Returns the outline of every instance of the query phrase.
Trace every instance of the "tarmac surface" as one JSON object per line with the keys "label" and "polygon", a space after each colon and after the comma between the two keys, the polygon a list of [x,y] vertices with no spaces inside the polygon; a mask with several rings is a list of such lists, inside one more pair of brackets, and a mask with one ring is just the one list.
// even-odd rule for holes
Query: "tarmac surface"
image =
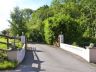
{"label": "tarmac surface", "polygon": [[44,44],[28,44],[28,47],[24,61],[14,70],[0,71],[1,72],[96,72],[96,64],[92,64],[87,62],[83,59],[80,57],[69,52],[63,50],[59,48]]}

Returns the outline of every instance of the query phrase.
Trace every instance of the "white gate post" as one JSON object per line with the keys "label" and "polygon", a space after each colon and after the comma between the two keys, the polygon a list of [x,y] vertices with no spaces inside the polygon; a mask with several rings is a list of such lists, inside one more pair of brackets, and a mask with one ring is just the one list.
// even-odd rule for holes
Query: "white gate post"
{"label": "white gate post", "polygon": [[64,42],[64,38],[63,34],[60,34],[59,37],[60,43],[63,43]]}
{"label": "white gate post", "polygon": [[21,40],[22,44],[25,44],[25,36],[23,32],[22,33]]}

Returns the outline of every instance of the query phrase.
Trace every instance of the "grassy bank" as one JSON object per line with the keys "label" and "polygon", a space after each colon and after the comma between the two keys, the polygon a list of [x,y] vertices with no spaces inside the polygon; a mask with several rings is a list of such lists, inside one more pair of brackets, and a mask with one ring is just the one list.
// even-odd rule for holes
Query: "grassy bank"
{"label": "grassy bank", "polygon": [[10,69],[14,69],[17,65],[17,62],[15,61],[3,60],[5,61],[1,61],[0,64],[0,70]]}
{"label": "grassy bank", "polygon": [[[15,42],[16,48],[22,48],[23,45],[22,45],[21,41],[16,39]],[[2,44],[0,43],[0,49],[7,49],[7,44]],[[0,38],[0,42],[3,42],[7,43],[7,39],[5,38]],[[10,42],[13,46],[14,44],[14,39],[9,39],[9,44]],[[12,47],[11,45],[10,47]]]}

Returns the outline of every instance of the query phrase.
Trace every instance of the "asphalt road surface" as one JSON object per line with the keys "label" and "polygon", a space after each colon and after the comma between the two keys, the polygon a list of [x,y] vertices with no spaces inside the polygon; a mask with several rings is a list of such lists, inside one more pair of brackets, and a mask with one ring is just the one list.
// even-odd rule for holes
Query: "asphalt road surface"
{"label": "asphalt road surface", "polygon": [[62,49],[47,45],[43,44],[28,44],[28,50],[25,57],[24,61],[14,70],[8,71],[3,71],[6,72],[96,72],[96,67],[95,63],[93,67],[93,64],[87,62],[83,59],[82,58],[71,53],[63,50]]}

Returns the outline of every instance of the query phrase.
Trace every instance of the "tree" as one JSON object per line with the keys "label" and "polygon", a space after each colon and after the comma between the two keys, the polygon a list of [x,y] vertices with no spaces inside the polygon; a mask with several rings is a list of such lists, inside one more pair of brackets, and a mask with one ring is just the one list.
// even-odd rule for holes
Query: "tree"
{"label": "tree", "polygon": [[6,35],[8,33],[6,32],[8,31],[4,30],[2,32],[3,35]]}
{"label": "tree", "polygon": [[[65,39],[64,37],[66,43],[79,42],[77,43],[83,42],[84,38],[86,42],[89,38],[91,42],[92,41],[91,38],[95,38],[96,34],[96,4],[96,0],[64,0],[52,0],[52,2],[51,6],[49,6],[45,5],[41,7],[34,11],[33,11],[30,9],[24,9],[20,10],[18,7],[14,9],[10,16],[12,18],[8,21],[11,23],[11,29],[14,34],[17,34],[18,32],[19,36],[22,32],[22,31],[26,33],[27,37],[28,37],[34,41],[46,41],[46,43],[51,44],[57,40],[58,36],[61,32],[62,31],[64,35]],[[82,41],[80,41],[81,39]]]}
{"label": "tree", "polygon": [[26,22],[29,21],[30,17],[31,13],[32,15],[32,10],[30,9],[26,9],[20,10],[19,7],[14,8],[14,11],[11,12],[10,17],[9,23],[11,24],[11,28],[13,35],[17,35],[17,34],[21,35],[23,31],[25,34],[27,31],[27,27]]}
{"label": "tree", "polygon": [[96,26],[94,22],[95,22],[96,14],[96,3],[95,5],[96,0],[90,0],[92,1],[88,0],[81,0],[81,3],[80,3],[82,7],[80,11],[81,11],[84,16],[86,17],[87,21],[86,25],[85,23],[86,27],[86,31],[83,33],[86,33],[86,36],[89,37],[95,37],[96,30]]}
{"label": "tree", "polygon": [[64,39],[66,43],[70,43],[74,41],[80,37],[81,36],[81,32],[77,29],[79,29],[79,25],[76,21],[72,20],[74,19],[72,18],[68,15],[63,15],[61,14],[57,15],[59,14],[55,15],[57,16],[51,17],[46,20],[45,20],[44,24],[45,23],[44,31],[45,35],[44,33],[45,37],[45,41],[49,44],[53,44],[58,38],[58,35],[62,32],[63,32],[65,39]]}
{"label": "tree", "polygon": [[13,34],[16,35],[17,34],[21,35],[21,33],[25,31],[23,31],[24,27],[23,29],[25,23],[24,23],[22,19],[23,19],[23,16],[19,8],[20,7],[16,7],[16,9],[15,7],[13,12],[11,12],[10,16],[11,20],[9,20],[9,22],[11,25],[11,29]]}
{"label": "tree", "polygon": [[40,41],[44,41],[44,26],[43,21],[49,17],[53,16],[52,15],[52,14],[49,9],[49,6],[45,5],[41,7],[32,13],[32,15],[31,19],[28,23],[27,25],[29,28],[29,33],[28,34],[30,39],[33,39],[34,41],[38,41],[36,40]]}
{"label": "tree", "polygon": [[31,16],[33,12],[34,11],[28,8],[24,8],[26,9],[22,9],[21,11],[23,15],[23,19],[26,21],[29,21],[31,18]]}

